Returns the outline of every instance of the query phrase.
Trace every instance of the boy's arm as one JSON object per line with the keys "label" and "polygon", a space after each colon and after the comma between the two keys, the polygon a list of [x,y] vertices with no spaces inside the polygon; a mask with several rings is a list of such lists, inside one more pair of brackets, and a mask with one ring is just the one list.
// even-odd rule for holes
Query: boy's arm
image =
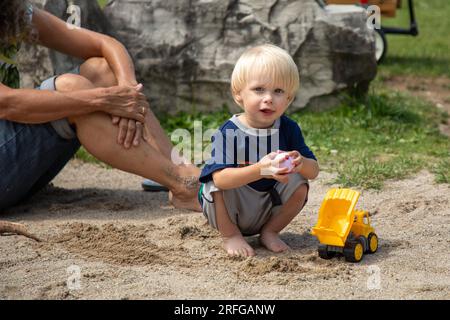
{"label": "boy's arm", "polygon": [[274,160],[277,154],[276,152],[272,152],[263,157],[256,163],[249,166],[238,168],[227,168],[214,172],[212,176],[214,183],[219,189],[226,190],[240,187],[263,178],[267,178],[274,179],[285,184],[288,180],[286,173],[290,170],[279,166],[283,159]]}
{"label": "boy's arm", "polygon": [[302,175],[304,178],[309,179],[314,179],[318,176],[319,172],[319,166],[317,161],[313,159],[308,158],[301,156],[297,151],[293,151],[295,152],[297,157],[295,158],[294,163],[295,167],[292,172],[296,172]]}
{"label": "boy's arm", "polygon": [[249,166],[237,168],[227,168],[214,172],[212,176],[215,185],[220,189],[225,190],[230,189],[237,188],[255,181],[261,179],[261,171],[257,163]]}

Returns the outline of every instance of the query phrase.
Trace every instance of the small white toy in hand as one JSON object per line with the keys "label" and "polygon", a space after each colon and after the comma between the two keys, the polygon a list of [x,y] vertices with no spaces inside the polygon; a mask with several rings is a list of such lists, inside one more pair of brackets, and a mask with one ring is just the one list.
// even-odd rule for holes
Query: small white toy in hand
{"label": "small white toy in hand", "polygon": [[281,159],[285,159],[284,161],[280,162],[279,167],[282,168],[288,168],[288,173],[292,171],[294,168],[293,160],[294,158],[289,156],[287,152],[282,152],[278,154],[277,154],[274,160],[277,161]]}

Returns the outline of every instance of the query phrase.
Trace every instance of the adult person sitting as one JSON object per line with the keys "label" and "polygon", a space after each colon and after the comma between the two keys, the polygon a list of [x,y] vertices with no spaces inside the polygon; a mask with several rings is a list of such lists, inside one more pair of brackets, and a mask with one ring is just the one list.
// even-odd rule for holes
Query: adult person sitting
{"label": "adult person sitting", "polygon": [[[133,63],[124,46],[111,37],[82,28],[69,28],[65,22],[45,11],[32,6],[21,0],[2,1],[0,8],[0,210],[15,205],[32,195],[49,183],[65,165],[81,145],[98,159],[114,167],[155,181],[169,188],[171,201],[175,207],[201,211],[197,199],[199,168],[189,164],[175,165],[171,158],[172,145],[150,108],[142,90],[142,84],[137,83]],[[77,70],[45,80],[38,89],[20,89],[18,73],[14,60],[15,55],[21,42],[35,42],[46,47],[85,60]]]}

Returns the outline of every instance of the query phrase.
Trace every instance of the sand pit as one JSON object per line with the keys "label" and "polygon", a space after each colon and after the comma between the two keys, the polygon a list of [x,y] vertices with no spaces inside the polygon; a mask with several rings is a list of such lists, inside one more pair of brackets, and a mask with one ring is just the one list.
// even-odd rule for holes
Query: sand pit
{"label": "sand pit", "polygon": [[31,232],[45,240],[39,243],[21,236],[0,236],[0,299],[369,299],[450,299],[450,185],[435,184],[433,175],[423,171],[405,180],[387,182],[382,191],[363,191],[357,207],[372,211],[374,226],[380,238],[380,249],[375,255],[366,255],[360,264],[348,263],[341,257],[326,261],[317,257],[317,240],[308,233],[317,220],[318,209],[327,189],[331,187],[332,175],[323,171],[311,185],[309,202],[302,213],[284,230],[282,237],[293,249],[287,253],[273,254],[260,246],[256,237],[247,239],[256,249],[257,256],[252,258],[230,258],[223,251],[218,233],[208,226],[201,214],[172,208],[167,203],[167,193],[147,193],[140,190],[141,178],[125,173],[73,160],[48,188],[22,205],[2,213],[1,219],[26,224]]}

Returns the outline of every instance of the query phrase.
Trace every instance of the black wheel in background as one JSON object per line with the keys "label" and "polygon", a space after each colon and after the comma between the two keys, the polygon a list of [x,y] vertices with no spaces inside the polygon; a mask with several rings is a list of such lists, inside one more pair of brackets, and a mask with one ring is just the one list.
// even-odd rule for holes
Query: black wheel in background
{"label": "black wheel in background", "polygon": [[377,64],[381,64],[385,57],[387,52],[387,40],[385,35],[382,29],[375,29],[375,46],[376,52],[375,52]]}

